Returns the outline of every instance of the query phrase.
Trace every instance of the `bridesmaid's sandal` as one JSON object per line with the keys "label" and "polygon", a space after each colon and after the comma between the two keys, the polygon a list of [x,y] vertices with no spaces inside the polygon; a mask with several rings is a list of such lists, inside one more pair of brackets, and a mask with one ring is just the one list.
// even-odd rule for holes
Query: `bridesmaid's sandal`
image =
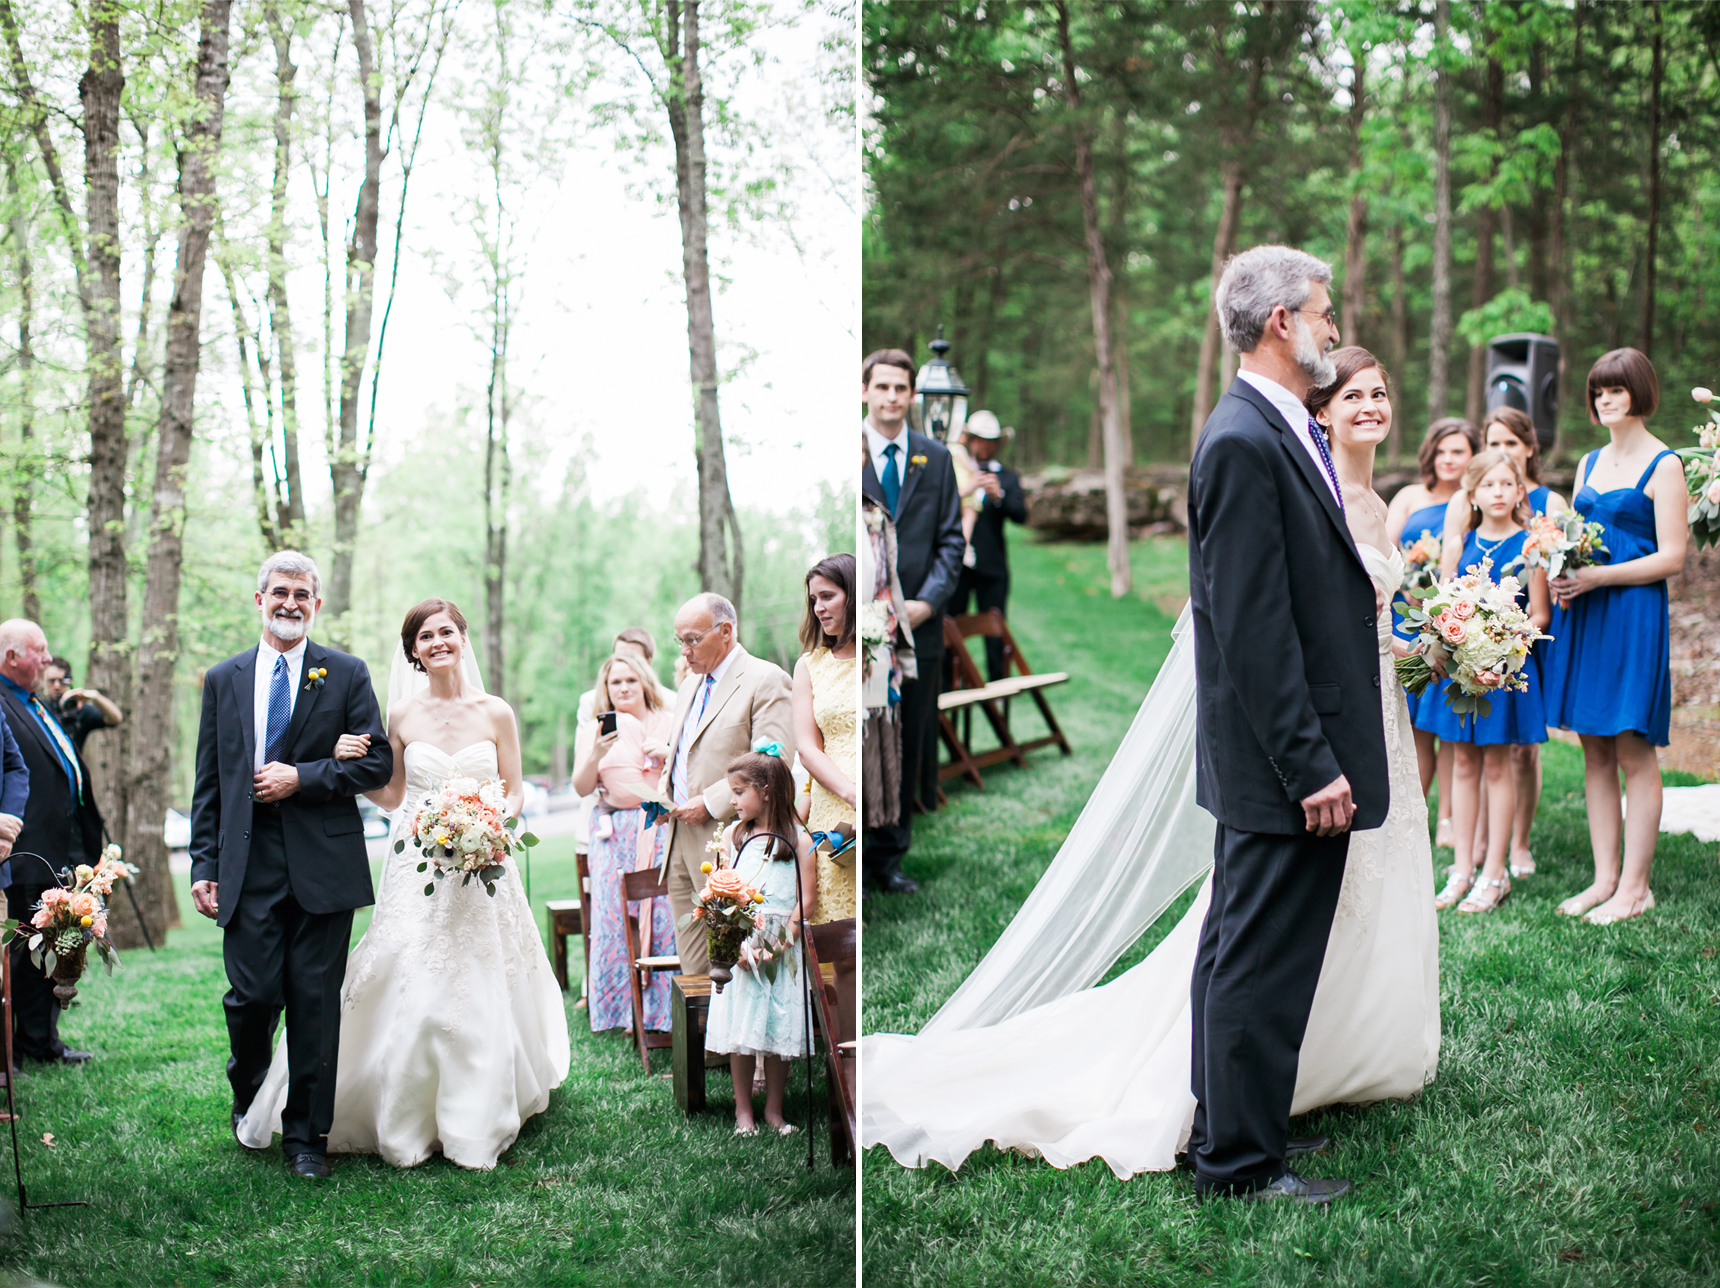
{"label": "bridesmaid's sandal", "polygon": [[1474,874],[1459,874],[1453,869],[1448,872],[1447,881],[1443,889],[1435,896],[1435,911],[1442,911],[1454,905],[1466,895],[1471,888],[1474,880]]}
{"label": "bridesmaid's sandal", "polygon": [[1583,917],[1590,911],[1608,901],[1610,895],[1590,897],[1592,893],[1592,888],[1572,896],[1561,902],[1556,909],[1559,914],[1574,917]]}
{"label": "bridesmaid's sandal", "polygon": [[1590,910],[1584,917],[1586,923],[1597,926],[1608,925],[1640,916],[1654,908],[1655,902],[1653,894],[1649,890],[1642,900],[1635,901],[1628,912],[1612,913],[1603,911],[1605,905],[1599,905]]}
{"label": "bridesmaid's sandal", "polygon": [[[1465,914],[1475,914],[1493,912],[1504,900],[1511,890],[1509,877],[1503,876],[1499,878],[1478,877],[1473,883],[1470,894],[1457,905],[1457,912]],[[1497,890],[1496,894],[1488,893]]]}
{"label": "bridesmaid's sandal", "polygon": [[1537,869],[1532,853],[1526,850],[1522,854],[1522,861],[1512,860],[1509,865],[1509,871],[1512,878],[1519,879],[1534,875]]}

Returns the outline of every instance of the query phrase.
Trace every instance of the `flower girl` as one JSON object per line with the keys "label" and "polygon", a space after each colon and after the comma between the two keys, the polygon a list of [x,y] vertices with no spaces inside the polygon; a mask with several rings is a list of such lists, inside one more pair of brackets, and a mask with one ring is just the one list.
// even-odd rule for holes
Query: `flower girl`
{"label": "flower girl", "polygon": [[[722,835],[720,861],[763,894],[757,929],[742,948],[740,963],[723,991],[712,995],[707,1020],[706,1049],[729,1054],[736,1104],[736,1135],[757,1134],[751,1097],[756,1059],[763,1056],[766,1094],[764,1121],[783,1136],[798,1130],[786,1122],[781,1109],[790,1059],[805,1055],[809,1028],[802,952],[798,941],[803,897],[808,918],[816,910],[816,877],[811,842],[798,825],[794,810],[796,796],[792,775],[776,745],[738,757],[727,770],[738,820]],[[776,837],[793,838],[793,850]]]}
{"label": "flower girl", "polygon": [[[1458,716],[1440,695],[1420,703],[1415,725],[1454,747],[1453,822],[1455,861],[1444,889],[1435,898],[1440,910],[1458,901],[1460,913],[1492,912],[1511,890],[1506,868],[1515,803],[1511,748],[1547,740],[1541,679],[1532,658],[1525,664],[1529,688],[1491,695],[1489,715]],[[1475,457],[1465,473],[1463,492],[1469,499],[1470,519],[1458,567],[1463,572],[1491,560],[1490,574],[1496,583],[1520,563],[1531,514],[1524,474],[1512,455],[1491,449]],[[1517,598],[1537,629],[1544,630],[1552,615],[1545,569],[1536,568],[1517,572],[1524,588]],[[1482,875],[1476,879],[1475,824],[1484,802],[1488,818],[1487,845]]]}

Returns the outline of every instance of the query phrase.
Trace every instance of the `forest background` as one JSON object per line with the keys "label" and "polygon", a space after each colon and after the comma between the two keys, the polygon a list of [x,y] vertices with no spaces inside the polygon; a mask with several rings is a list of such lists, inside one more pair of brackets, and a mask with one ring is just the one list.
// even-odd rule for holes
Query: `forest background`
{"label": "forest background", "polygon": [[855,337],[854,7],[843,0],[335,0],[0,0],[0,203],[0,614],[41,620],[53,649],[127,711],[125,726],[93,737],[87,750],[109,830],[145,868],[138,894],[155,925],[176,921],[161,833],[165,808],[186,808],[203,669],[255,642],[254,571],[270,548],[302,547],[322,563],[325,605],[316,636],[364,656],[381,691],[406,607],[432,593],[464,607],[487,684],[520,712],[528,773],[565,773],[574,707],[620,627],[646,625],[666,647],[674,608],[702,587],[735,597],[749,648],[791,663],[807,566],[831,551],[855,549],[852,474],[827,433]]}
{"label": "forest background", "polygon": [[1661,376],[1664,409],[1654,426],[1673,446],[1692,446],[1690,388],[1720,379],[1720,4],[1673,0],[1602,4],[1589,0],[1332,0],[869,3],[863,6],[865,174],[863,342],[921,353],[941,322],[974,400],[1017,428],[1014,463],[1026,468],[1104,465],[1109,405],[1120,463],[1187,460],[1200,424],[1234,369],[1210,314],[1212,283],[1229,253],[1263,241],[1295,244],[1332,262],[1342,342],[1372,348],[1396,377],[1393,458],[1412,453],[1431,418],[1483,410],[1486,338],[1517,330],[1553,333],[1564,347],[1559,454],[1566,462],[1603,439],[1582,407],[1582,376],[1600,352],[1628,344],[1649,352]]}

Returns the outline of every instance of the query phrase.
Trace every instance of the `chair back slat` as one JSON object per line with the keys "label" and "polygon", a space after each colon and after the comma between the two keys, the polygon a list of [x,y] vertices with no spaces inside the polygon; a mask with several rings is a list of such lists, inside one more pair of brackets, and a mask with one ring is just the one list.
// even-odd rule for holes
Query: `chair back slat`
{"label": "chair back slat", "polygon": [[621,878],[627,900],[632,901],[660,897],[668,897],[666,868],[624,873]]}

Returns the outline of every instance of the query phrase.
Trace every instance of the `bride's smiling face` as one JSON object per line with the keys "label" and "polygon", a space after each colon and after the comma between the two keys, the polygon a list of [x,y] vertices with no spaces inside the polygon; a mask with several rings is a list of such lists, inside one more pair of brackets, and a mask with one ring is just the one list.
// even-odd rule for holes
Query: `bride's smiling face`
{"label": "bride's smiling face", "polygon": [[1343,385],[1319,413],[1317,419],[1332,432],[1335,443],[1354,446],[1374,446],[1386,439],[1392,422],[1393,411],[1384,375],[1376,368],[1369,368],[1358,373]]}
{"label": "bride's smiling face", "polygon": [[442,612],[431,616],[422,624],[414,638],[414,649],[416,657],[427,673],[459,669],[467,640],[449,613]]}

